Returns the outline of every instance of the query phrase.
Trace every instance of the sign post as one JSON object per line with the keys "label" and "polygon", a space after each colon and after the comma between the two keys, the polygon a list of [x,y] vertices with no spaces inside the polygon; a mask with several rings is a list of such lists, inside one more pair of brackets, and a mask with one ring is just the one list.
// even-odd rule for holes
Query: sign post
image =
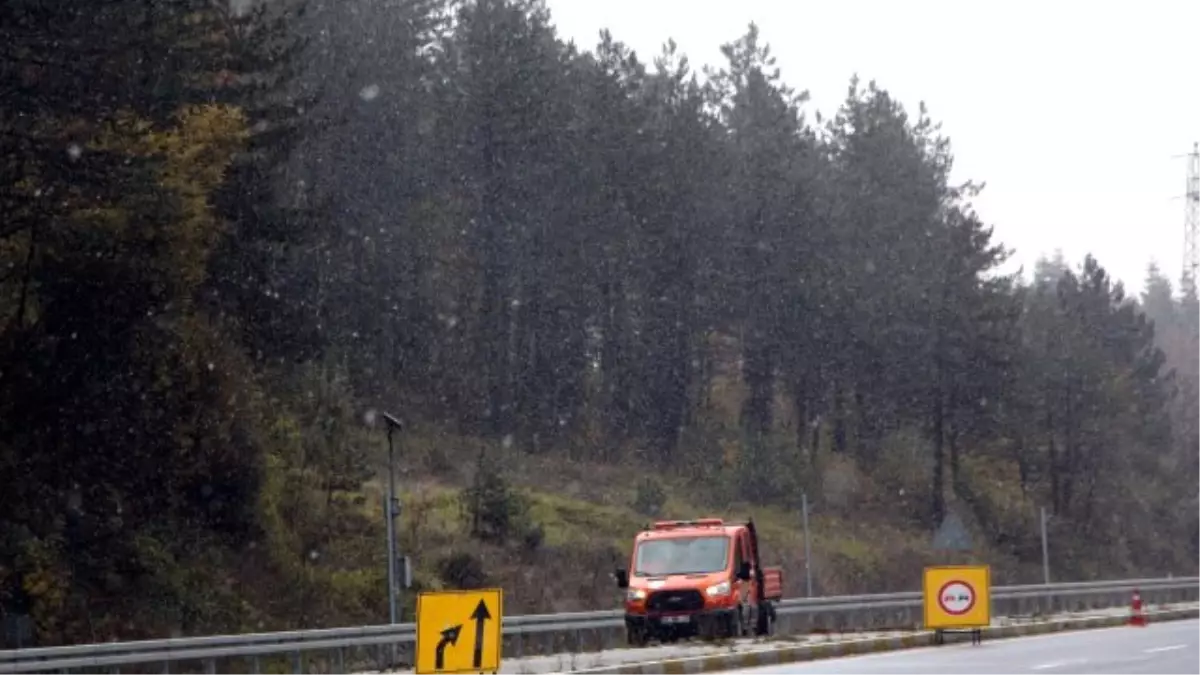
{"label": "sign post", "polygon": [[972,642],[978,642],[981,638],[981,629],[991,624],[990,587],[990,567],[985,565],[925,567],[923,578],[923,612],[924,628],[937,631],[936,640],[940,644],[945,632],[972,632]]}
{"label": "sign post", "polygon": [[415,674],[420,675],[452,674],[497,672],[500,666],[502,639],[503,593],[501,589],[430,592],[419,593],[417,600],[416,654]]}

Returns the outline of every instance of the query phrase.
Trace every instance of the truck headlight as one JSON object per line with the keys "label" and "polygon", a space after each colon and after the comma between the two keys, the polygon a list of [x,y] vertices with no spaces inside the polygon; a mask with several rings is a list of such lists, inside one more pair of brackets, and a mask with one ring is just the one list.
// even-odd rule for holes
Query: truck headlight
{"label": "truck headlight", "polygon": [[627,601],[631,601],[631,602],[643,600],[646,596],[646,592],[642,589],[627,589]]}
{"label": "truck headlight", "polygon": [[720,597],[728,595],[731,590],[731,585],[727,580],[718,584],[711,586],[706,589],[706,594],[711,597]]}

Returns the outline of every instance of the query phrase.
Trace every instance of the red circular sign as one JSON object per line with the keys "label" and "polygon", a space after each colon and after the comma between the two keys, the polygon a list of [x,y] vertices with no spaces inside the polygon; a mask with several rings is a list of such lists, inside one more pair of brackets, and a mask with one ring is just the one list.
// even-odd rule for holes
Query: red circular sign
{"label": "red circular sign", "polygon": [[953,616],[960,616],[966,614],[976,605],[976,594],[974,588],[967,582],[958,579],[949,581],[942,585],[938,592],[937,602],[942,611]]}

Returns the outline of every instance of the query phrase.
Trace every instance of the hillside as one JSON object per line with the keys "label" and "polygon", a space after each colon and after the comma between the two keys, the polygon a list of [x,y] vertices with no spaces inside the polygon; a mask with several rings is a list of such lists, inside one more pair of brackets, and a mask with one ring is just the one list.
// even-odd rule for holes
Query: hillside
{"label": "hillside", "polygon": [[798,500],[806,493],[812,507],[814,585],[821,594],[913,588],[921,565],[946,558],[930,549],[933,529],[951,512],[963,518],[998,584],[1039,580],[1038,509],[1048,510],[1055,579],[1195,573],[1200,549],[1197,291],[1150,268],[1144,296],[1132,299],[1095,258],[1042,260],[1032,282],[997,272],[1010,254],[971,204],[983,187],[952,182],[953,150],[926,106],[905,107],[879,83],[853,79],[835,114],[819,119],[782,79],[755,25],[724,47],[725,66],[699,75],[670,41],[653,59],[632,52],[607,32],[591,50],[564,43],[538,0],[272,1],[234,15],[206,0],[153,3],[113,0],[99,13],[82,0],[14,0],[0,13],[0,419],[0,647],[385,622],[382,412],[405,420],[398,442],[402,551],[414,556],[420,588],[501,584],[513,612],[614,606],[610,573],[636,529],[654,515],[756,517],[794,595],[803,587]]}
{"label": "hillside", "polygon": [[[603,463],[527,453],[520,448],[424,432],[406,451],[403,472],[409,513],[404,530],[404,549],[423,563],[417,585],[431,589],[498,584],[512,594],[509,603],[524,612],[570,611],[615,606],[617,596],[609,572],[617,565],[625,566],[632,535],[653,519],[699,517],[756,518],[771,560],[785,565],[787,592],[796,598],[805,592],[800,492],[808,493],[812,534],[814,591],[820,595],[914,589],[923,566],[972,560],[991,563],[996,584],[1036,583],[1041,580],[1038,499],[1021,488],[1020,465],[1004,452],[977,452],[964,458],[960,494],[949,493],[950,508],[965,519],[977,549],[969,553],[933,550],[933,528],[922,514],[931,497],[929,442],[910,432],[888,436],[877,459],[865,468],[851,458],[833,452],[828,433],[824,433],[807,466],[795,466],[791,496],[757,504],[738,488],[737,445],[724,442],[722,456],[711,463],[700,458],[665,470],[655,467],[636,446],[620,448]],[[1194,567],[1190,551],[1147,535],[1136,540],[1147,556],[1116,557],[1107,543],[1086,541],[1068,521],[1049,524],[1054,576],[1059,579],[1109,578],[1124,575],[1185,574]],[[482,474],[502,476],[504,485],[491,487],[509,496],[495,501],[512,510],[505,544],[471,536],[472,505],[483,456]],[[451,559],[473,570],[460,577],[445,566]],[[741,387],[736,381],[714,384],[728,395]],[[777,441],[783,443],[795,432],[782,423]],[[544,570],[573,570],[572,575],[544,575]],[[381,488],[374,483],[368,489],[379,495]],[[1150,523],[1131,512],[1144,528]]]}

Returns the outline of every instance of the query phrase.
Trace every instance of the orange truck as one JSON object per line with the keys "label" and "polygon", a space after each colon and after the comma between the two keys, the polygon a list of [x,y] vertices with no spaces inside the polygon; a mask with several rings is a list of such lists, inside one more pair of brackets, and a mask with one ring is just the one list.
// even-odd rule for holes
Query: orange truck
{"label": "orange truck", "polygon": [[642,646],[652,639],[667,642],[694,636],[709,638],[747,636],[752,629],[754,635],[768,635],[775,620],[775,605],[782,597],[783,577],[781,567],[764,567],[761,560],[759,543],[754,523],[726,523],[721,519],[708,518],[688,521],[661,521],[636,535],[629,569],[616,569],[615,574],[618,587],[625,590],[625,621],[629,646]]}

